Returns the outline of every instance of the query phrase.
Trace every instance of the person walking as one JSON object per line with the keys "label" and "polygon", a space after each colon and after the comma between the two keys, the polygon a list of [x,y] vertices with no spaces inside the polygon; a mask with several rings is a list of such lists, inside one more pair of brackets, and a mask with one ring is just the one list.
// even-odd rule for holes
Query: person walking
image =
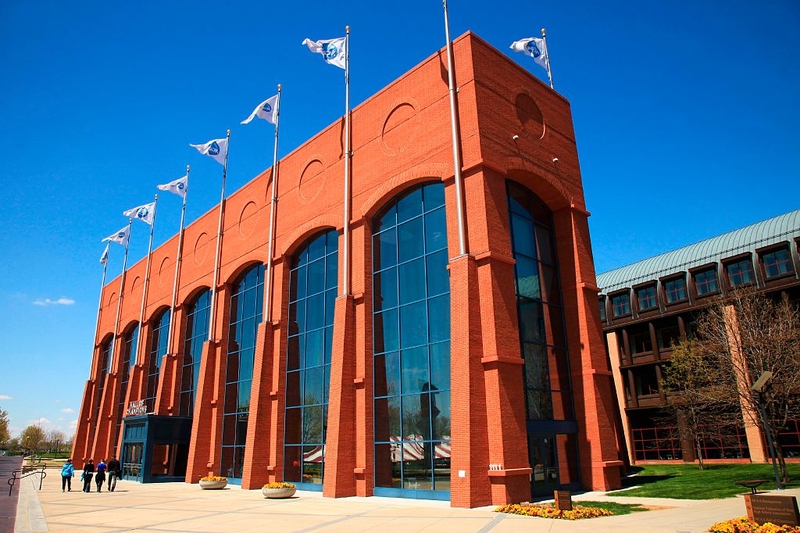
{"label": "person walking", "polygon": [[69,491],[71,491],[71,480],[74,476],[74,466],[72,463],[71,459],[67,459],[61,470],[62,484],[62,492],[65,492],[65,487]]}
{"label": "person walking", "polygon": [[120,462],[113,455],[111,459],[108,463],[108,489],[111,493],[115,490],[117,481],[121,476],[121,467]]}
{"label": "person walking", "polygon": [[100,493],[103,485],[106,479],[107,466],[104,457],[96,466],[96,471],[95,480],[97,488],[97,492]]}
{"label": "person walking", "polygon": [[82,477],[83,483],[83,492],[87,492],[87,493],[91,491],[91,483],[95,470],[95,466],[92,459],[88,459],[88,461],[84,464]]}

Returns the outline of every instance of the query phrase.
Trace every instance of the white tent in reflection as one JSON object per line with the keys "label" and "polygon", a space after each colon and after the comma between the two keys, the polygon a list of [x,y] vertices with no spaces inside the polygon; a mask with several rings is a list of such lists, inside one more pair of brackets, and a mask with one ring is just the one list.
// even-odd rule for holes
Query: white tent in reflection
{"label": "white tent in reflection", "polygon": [[[410,434],[405,440],[398,436],[390,436],[392,462],[413,461],[419,461],[424,459],[425,455],[423,437],[418,434]],[[447,437],[448,441],[435,443],[435,459],[449,459],[451,455],[451,447],[448,435]]]}

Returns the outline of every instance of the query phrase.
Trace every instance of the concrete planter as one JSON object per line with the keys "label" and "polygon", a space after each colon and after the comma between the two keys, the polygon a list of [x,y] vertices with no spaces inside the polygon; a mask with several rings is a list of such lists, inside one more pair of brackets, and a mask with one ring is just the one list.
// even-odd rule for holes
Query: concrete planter
{"label": "concrete planter", "polygon": [[262,488],[262,494],[267,498],[274,499],[289,498],[293,496],[296,492],[296,488],[292,487],[293,488]]}
{"label": "concrete planter", "polygon": [[228,484],[227,480],[215,481],[209,481],[199,480],[199,484],[202,490],[217,490],[222,489]]}

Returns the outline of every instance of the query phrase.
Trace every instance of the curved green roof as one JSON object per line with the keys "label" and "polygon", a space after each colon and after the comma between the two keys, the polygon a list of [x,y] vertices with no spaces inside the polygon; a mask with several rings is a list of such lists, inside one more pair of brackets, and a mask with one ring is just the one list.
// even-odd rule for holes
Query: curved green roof
{"label": "curved green roof", "polygon": [[597,284],[603,294],[676,273],[743,253],[751,252],[769,245],[791,240],[800,236],[800,209],[779,216],[687,246],[597,275]]}

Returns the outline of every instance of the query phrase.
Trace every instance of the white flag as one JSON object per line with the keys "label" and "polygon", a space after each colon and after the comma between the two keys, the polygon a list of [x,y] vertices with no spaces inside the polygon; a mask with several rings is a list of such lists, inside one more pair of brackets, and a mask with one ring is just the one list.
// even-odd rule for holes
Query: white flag
{"label": "white flag", "polygon": [[258,105],[248,118],[241,122],[241,124],[249,124],[256,116],[276,125],[278,113],[278,103],[277,105],[278,95],[274,95]]}
{"label": "white flag", "polygon": [[155,202],[136,207],[123,212],[123,215],[132,218],[138,219],[152,226],[155,216]]}
{"label": "white flag", "polygon": [[190,144],[190,146],[196,148],[201,154],[210,156],[222,165],[225,165],[225,160],[227,153],[228,145],[228,141],[227,137],[222,139],[218,139],[212,140],[204,144]]}
{"label": "white flag", "polygon": [[117,232],[103,239],[102,242],[106,242],[106,241],[119,243],[124,246],[127,246],[129,240],[130,234],[130,226],[128,225],[123,228]]}
{"label": "white flag", "polygon": [[100,261],[100,263],[104,266],[107,264],[109,253],[110,242],[108,242],[104,251],[101,256]]}
{"label": "white flag", "polygon": [[168,191],[178,195],[185,199],[186,194],[188,190],[188,175],[187,175],[166,184],[157,185],[158,190]]}
{"label": "white flag", "polygon": [[532,37],[513,42],[510,47],[510,48],[516,52],[522,52],[532,57],[536,63],[547,70],[548,54],[544,39]]}
{"label": "white flag", "polygon": [[311,52],[322,54],[325,61],[340,68],[345,69],[345,63],[347,54],[346,45],[346,37],[341,38],[315,41],[313,41],[307,38],[303,40],[302,44],[307,46]]}

